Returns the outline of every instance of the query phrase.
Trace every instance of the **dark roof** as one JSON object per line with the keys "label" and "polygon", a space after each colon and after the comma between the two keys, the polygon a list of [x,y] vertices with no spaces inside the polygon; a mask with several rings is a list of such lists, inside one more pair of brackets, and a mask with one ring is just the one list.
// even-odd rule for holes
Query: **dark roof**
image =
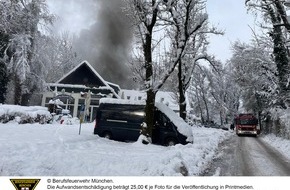
{"label": "dark roof", "polygon": [[87,61],[83,61],[82,63],[77,66],[69,72],[58,81],[55,83],[65,84],[84,85],[88,87],[93,87],[108,86],[108,85],[106,82],[95,70]]}

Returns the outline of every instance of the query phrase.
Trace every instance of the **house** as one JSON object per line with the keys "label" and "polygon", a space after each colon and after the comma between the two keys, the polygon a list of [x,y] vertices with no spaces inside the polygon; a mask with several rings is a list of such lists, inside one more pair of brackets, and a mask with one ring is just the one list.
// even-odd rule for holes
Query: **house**
{"label": "house", "polygon": [[[175,112],[177,113],[179,112],[179,108],[177,96],[172,92],[158,91],[156,95],[156,97],[155,101],[158,102],[162,103],[166,105],[170,108]],[[128,90],[122,89],[120,94],[121,98],[121,99],[134,100],[132,101],[142,100],[146,100],[147,94],[146,96],[146,92],[139,91],[135,90]]]}
{"label": "house", "polygon": [[[173,92],[163,91],[159,90],[156,94],[155,101],[156,102],[162,103],[166,105],[176,113],[179,114],[179,110],[180,110],[178,101],[178,95]],[[133,90],[129,90],[121,89],[120,94],[121,99],[134,100],[132,101],[141,100],[146,100],[146,96],[147,98],[146,92],[142,91]],[[192,109],[189,102],[189,98],[187,94],[186,95],[186,110],[188,113],[192,112]]]}
{"label": "house", "polygon": [[120,98],[119,94],[120,92],[120,87],[116,84],[111,83],[104,80],[98,73],[87,61],[83,61],[73,69],[66,74],[60,79],[54,83],[47,83],[48,91],[43,93],[42,100],[42,105],[47,107],[54,102],[59,99],[62,104],[58,105],[64,109],[70,110],[71,115],[74,117],[79,117],[81,113],[85,111],[88,117],[88,121],[93,121],[96,114],[96,110],[99,104],[99,99],[105,97]]}

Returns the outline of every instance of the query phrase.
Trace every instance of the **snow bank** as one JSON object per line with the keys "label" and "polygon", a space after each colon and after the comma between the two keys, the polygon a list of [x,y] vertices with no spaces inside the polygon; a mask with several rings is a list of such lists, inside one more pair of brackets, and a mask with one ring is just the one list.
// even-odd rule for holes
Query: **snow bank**
{"label": "snow bank", "polygon": [[279,152],[283,153],[283,155],[285,155],[290,161],[290,140],[285,139],[277,137],[273,134],[269,134],[271,135],[267,135],[263,137],[262,138],[262,139],[275,148],[279,150]]}
{"label": "snow bank", "polygon": [[289,139],[290,139],[290,108],[285,109],[287,110],[283,109],[274,109],[270,110],[272,115],[273,119],[278,120],[280,121],[283,129],[280,132],[281,136],[282,134],[284,138]]}

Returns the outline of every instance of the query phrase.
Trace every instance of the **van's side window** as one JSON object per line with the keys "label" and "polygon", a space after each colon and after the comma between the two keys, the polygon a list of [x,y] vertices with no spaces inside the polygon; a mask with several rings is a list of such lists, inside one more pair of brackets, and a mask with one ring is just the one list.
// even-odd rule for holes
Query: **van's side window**
{"label": "van's side window", "polygon": [[111,110],[104,110],[102,113],[102,119],[107,120],[107,119],[111,119],[123,121],[138,122],[142,123],[144,120],[144,111],[142,110],[129,111],[123,110],[115,110],[117,111]]}
{"label": "van's side window", "polygon": [[102,116],[104,117],[101,117],[105,120],[114,118],[116,120],[126,120],[128,116],[125,114],[121,112],[117,112],[112,110],[104,110]]}

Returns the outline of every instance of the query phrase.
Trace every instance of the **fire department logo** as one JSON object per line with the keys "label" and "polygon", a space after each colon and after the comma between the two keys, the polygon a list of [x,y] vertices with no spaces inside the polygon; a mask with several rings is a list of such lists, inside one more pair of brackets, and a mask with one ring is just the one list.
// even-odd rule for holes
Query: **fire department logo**
{"label": "fire department logo", "polygon": [[38,183],[39,183],[40,179],[10,179],[11,182],[16,189],[17,190],[34,190]]}

